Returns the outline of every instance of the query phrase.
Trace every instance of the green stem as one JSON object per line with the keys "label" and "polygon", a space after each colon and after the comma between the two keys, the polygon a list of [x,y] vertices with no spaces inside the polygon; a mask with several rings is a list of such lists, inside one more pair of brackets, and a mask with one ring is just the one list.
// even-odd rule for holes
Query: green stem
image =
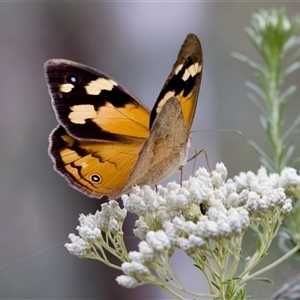
{"label": "green stem", "polygon": [[283,262],[290,257],[300,249],[300,243],[280,258],[271,264],[264,268],[244,278],[240,283],[241,286],[250,280],[270,270],[278,265]]}

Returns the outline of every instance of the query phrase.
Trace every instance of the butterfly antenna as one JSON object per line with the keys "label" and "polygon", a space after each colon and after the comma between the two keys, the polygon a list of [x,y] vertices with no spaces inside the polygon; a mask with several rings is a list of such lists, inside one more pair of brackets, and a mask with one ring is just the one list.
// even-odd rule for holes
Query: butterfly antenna
{"label": "butterfly antenna", "polygon": [[205,132],[233,132],[238,134],[242,136],[243,136],[242,132],[238,130],[234,129],[206,129],[204,130],[197,130],[191,131],[191,135],[192,133]]}

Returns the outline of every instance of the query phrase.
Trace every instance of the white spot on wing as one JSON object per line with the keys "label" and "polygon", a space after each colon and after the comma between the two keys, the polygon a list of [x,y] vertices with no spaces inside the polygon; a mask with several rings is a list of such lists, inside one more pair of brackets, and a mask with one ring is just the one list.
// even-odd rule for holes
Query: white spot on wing
{"label": "white spot on wing", "polygon": [[64,83],[66,84],[62,84],[60,87],[60,91],[64,93],[68,93],[71,92],[74,87],[75,86],[69,83]]}
{"label": "white spot on wing", "polygon": [[85,86],[85,87],[87,94],[92,95],[99,95],[103,89],[104,90],[111,91],[115,85],[116,87],[117,85],[117,83],[113,80],[111,79],[99,78],[93,81],[92,81]]}
{"label": "white spot on wing", "polygon": [[190,76],[194,77],[197,73],[198,75],[202,69],[202,65],[201,65],[197,62],[196,62],[187,69],[185,71],[182,77],[182,78],[185,82]]}
{"label": "white spot on wing", "polygon": [[174,73],[177,74],[179,73],[183,66],[183,64],[180,64],[175,68]]}
{"label": "white spot on wing", "polygon": [[97,113],[93,105],[75,105],[69,108],[73,111],[68,116],[71,122],[75,124],[85,124],[87,119],[92,119],[96,117]]}
{"label": "white spot on wing", "polygon": [[169,99],[176,94],[175,93],[174,91],[168,91],[165,95],[160,101],[158,104],[157,108],[156,109],[156,113],[158,114],[161,110],[163,106],[166,102]]}

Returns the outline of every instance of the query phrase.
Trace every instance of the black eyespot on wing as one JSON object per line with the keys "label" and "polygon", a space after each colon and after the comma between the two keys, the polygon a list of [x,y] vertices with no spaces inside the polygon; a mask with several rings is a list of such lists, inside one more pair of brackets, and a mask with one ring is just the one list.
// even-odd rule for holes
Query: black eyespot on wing
{"label": "black eyespot on wing", "polygon": [[78,79],[77,76],[73,75],[69,75],[68,77],[67,75],[66,81],[69,83],[74,84],[78,83]]}
{"label": "black eyespot on wing", "polygon": [[92,174],[90,178],[93,183],[100,183],[102,181],[101,177],[97,174]]}

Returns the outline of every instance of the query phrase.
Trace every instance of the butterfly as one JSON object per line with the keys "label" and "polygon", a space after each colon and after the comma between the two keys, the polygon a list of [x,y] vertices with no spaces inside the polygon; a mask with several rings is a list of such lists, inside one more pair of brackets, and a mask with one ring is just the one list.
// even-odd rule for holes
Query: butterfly
{"label": "butterfly", "polygon": [[135,185],[152,185],[156,184],[176,171],[186,163],[188,149],[190,144],[190,131],[195,113],[201,81],[203,62],[202,48],[198,37],[194,34],[188,34],[181,48],[174,66],[150,112],[145,105],[114,79],[104,73],[85,65],[63,59],[52,59],[46,62],[44,66],[46,79],[54,111],[59,124],[52,132],[49,138],[49,154],[54,164],[54,169],[66,179],[72,187],[91,197],[100,198],[106,196],[111,199],[115,198],[129,191]]}

